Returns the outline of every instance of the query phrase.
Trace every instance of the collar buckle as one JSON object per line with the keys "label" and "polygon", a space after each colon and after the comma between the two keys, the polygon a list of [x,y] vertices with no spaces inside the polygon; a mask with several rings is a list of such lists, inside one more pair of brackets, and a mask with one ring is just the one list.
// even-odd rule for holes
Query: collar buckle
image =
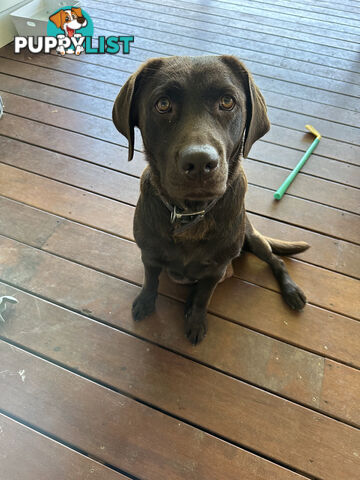
{"label": "collar buckle", "polygon": [[178,214],[176,205],[174,205],[171,212],[170,219],[171,223],[175,223],[177,221],[175,220],[181,219],[180,220],[184,217],[189,217],[198,216],[200,220],[201,219],[203,218],[206,212],[206,210],[205,209],[197,212],[185,213],[179,213]]}

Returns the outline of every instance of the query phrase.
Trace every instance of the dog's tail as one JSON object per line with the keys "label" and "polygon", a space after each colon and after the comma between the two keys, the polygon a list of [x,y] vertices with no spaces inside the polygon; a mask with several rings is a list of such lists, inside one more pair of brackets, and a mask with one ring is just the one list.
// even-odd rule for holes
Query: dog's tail
{"label": "dog's tail", "polygon": [[259,233],[252,225],[247,215],[246,214],[245,233],[245,239],[244,248],[251,251],[260,258],[266,261],[270,254],[270,247],[272,252],[272,253],[280,255],[289,255],[299,253],[307,250],[310,246],[309,244],[303,241],[293,241],[295,242],[284,241],[265,236]]}
{"label": "dog's tail", "polygon": [[264,237],[270,245],[273,253],[280,255],[289,255],[299,253],[306,250],[311,246],[307,243],[302,241],[296,241],[292,242],[284,241],[268,237]]}

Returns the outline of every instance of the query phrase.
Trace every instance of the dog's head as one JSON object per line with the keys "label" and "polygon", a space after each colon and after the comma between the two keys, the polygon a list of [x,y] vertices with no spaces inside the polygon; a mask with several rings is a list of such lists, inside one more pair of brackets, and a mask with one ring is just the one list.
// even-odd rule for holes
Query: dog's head
{"label": "dog's head", "polygon": [[75,31],[86,26],[87,22],[86,18],[82,14],[81,8],[74,8],[60,10],[55,14],[48,18],[55,24],[57,28],[61,28],[65,32],[67,36],[72,37]]}
{"label": "dog's head", "polygon": [[138,126],[141,132],[147,158],[164,192],[172,199],[187,200],[209,200],[223,195],[241,154],[247,156],[253,143],[269,130],[270,124],[267,116],[265,102],[251,75],[244,65],[236,57],[224,55],[219,57],[212,56],[198,57],[175,57],[152,59],[143,64],[126,82],[116,99],[113,110],[113,120],[116,127],[129,141],[129,160],[132,160],[134,145],[134,127]]}

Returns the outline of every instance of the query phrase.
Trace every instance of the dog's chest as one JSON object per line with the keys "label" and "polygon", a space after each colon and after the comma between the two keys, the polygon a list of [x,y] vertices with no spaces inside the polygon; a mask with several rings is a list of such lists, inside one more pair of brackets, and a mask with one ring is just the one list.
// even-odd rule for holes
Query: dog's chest
{"label": "dog's chest", "polygon": [[188,284],[193,283],[205,277],[215,275],[222,272],[226,266],[227,262],[219,259],[217,252],[205,245],[197,246],[193,245],[184,247],[176,244],[172,244],[165,249],[162,256],[163,267],[166,271],[171,279],[178,283]]}

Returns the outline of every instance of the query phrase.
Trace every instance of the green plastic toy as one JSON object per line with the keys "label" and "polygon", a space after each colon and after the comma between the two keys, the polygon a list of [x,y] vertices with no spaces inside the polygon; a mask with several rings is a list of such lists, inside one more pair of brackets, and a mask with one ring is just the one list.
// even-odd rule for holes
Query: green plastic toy
{"label": "green plastic toy", "polygon": [[321,138],[321,134],[313,127],[309,125],[304,126],[316,137],[315,139],[308,149],[299,162],[283,183],[279,188],[274,194],[274,198],[277,200],[280,200],[292,182],[307,160],[318,144]]}

